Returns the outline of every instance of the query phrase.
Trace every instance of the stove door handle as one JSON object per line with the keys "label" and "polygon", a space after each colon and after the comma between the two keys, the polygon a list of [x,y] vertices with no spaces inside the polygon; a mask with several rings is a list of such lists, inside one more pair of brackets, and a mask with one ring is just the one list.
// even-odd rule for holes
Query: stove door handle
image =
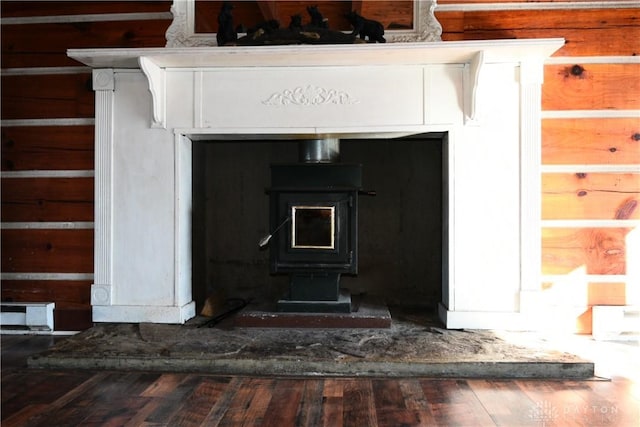
{"label": "stove door handle", "polygon": [[285,224],[291,220],[291,216],[288,216],[281,224],[277,226],[275,230],[271,233],[263,237],[259,242],[259,248],[262,249],[266,248],[266,247],[271,239]]}

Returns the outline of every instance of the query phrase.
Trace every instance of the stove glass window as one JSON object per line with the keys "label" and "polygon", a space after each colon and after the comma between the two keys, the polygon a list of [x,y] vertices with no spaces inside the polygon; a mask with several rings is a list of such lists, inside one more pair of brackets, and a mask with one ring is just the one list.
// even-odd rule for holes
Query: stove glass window
{"label": "stove glass window", "polygon": [[335,206],[293,206],[291,214],[292,222],[292,248],[327,249],[335,249]]}

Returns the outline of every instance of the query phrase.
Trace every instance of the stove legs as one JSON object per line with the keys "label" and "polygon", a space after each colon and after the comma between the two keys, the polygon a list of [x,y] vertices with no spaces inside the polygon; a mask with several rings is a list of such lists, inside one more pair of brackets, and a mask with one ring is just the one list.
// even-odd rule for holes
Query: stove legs
{"label": "stove legs", "polygon": [[335,313],[349,313],[351,310],[351,297],[349,293],[343,290],[341,291],[339,285],[340,277],[340,273],[292,273],[290,276],[290,288],[286,297],[278,301],[278,311],[285,312],[312,312]]}

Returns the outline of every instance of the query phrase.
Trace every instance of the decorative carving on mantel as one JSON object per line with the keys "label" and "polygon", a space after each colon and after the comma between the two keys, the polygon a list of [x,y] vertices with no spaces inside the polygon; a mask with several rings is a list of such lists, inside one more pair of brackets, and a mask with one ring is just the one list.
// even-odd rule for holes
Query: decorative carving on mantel
{"label": "decorative carving on mantel", "polygon": [[[216,33],[195,33],[195,0],[174,0],[171,9],[174,19],[165,34],[166,42],[166,47],[196,47],[217,46]],[[434,12],[437,5],[437,0],[414,0],[413,17],[415,27],[411,30],[385,30],[385,37],[387,41],[392,43],[409,42],[441,42],[442,26],[435,17]]]}
{"label": "decorative carving on mantel", "polygon": [[316,106],[330,104],[339,105],[356,104],[360,102],[347,93],[333,89],[328,89],[319,87],[312,85],[308,85],[304,87],[298,87],[294,89],[287,89],[277,93],[272,94],[268,99],[261,103],[271,106],[299,105],[300,106]]}

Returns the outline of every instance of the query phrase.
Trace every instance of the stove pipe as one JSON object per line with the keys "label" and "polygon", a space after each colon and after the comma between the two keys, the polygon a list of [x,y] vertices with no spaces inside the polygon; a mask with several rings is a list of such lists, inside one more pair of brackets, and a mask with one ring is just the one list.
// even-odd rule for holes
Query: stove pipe
{"label": "stove pipe", "polygon": [[299,141],[299,161],[305,163],[330,163],[339,161],[340,153],[340,140],[337,138],[325,138],[323,139],[319,139],[303,140]]}

